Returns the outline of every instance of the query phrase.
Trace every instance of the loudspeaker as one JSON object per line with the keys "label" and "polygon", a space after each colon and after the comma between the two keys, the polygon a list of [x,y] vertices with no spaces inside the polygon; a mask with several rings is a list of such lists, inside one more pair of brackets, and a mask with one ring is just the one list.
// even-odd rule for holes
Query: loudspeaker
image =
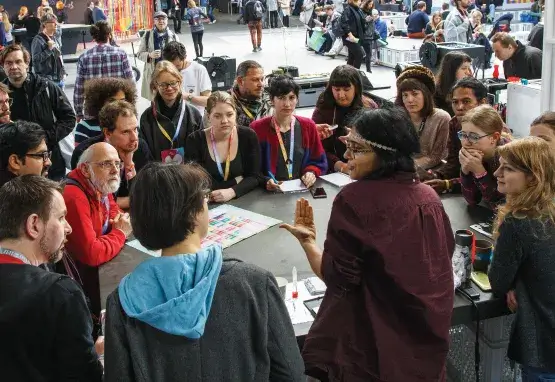
{"label": "loudspeaker", "polygon": [[228,56],[213,56],[211,57],[200,57],[195,60],[200,64],[206,67],[212,83],[212,91],[223,90],[227,90],[233,87],[236,75],[236,59]]}

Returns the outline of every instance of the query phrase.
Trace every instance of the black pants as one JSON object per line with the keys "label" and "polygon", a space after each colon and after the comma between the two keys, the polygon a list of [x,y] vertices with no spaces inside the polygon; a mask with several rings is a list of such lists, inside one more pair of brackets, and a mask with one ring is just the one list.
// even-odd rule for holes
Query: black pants
{"label": "black pants", "polygon": [[362,44],[365,54],[365,59],[366,68],[367,72],[371,72],[372,48],[373,42],[373,41],[364,41]]}
{"label": "black pants", "polygon": [[289,27],[289,17],[291,16],[283,16],[283,24],[285,27]]}
{"label": "black pants", "polygon": [[364,55],[364,51],[362,47],[357,43],[351,42],[344,39],[344,45],[347,47],[348,51],[347,65],[350,65],[357,69],[360,69],[363,59]]}
{"label": "black pants", "polygon": [[174,29],[175,33],[181,33],[182,15],[182,10],[180,9],[174,11],[173,18]]}
{"label": "black pants", "polygon": [[278,11],[270,11],[270,24],[271,28],[276,28],[278,25]]}
{"label": "black pants", "polygon": [[196,55],[197,58],[202,57],[203,53],[203,46],[202,42],[203,34],[204,31],[200,31],[198,32],[191,32],[192,36]]}

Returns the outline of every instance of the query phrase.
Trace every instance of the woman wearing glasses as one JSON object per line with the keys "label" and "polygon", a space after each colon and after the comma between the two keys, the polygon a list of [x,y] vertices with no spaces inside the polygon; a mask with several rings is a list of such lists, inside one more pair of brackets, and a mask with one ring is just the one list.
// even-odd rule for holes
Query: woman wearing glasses
{"label": "woman wearing glasses", "polygon": [[300,241],[313,272],[327,284],[327,291],[303,347],[306,374],[321,381],[414,381],[416,375],[420,381],[445,381],[445,364],[449,346],[449,331],[454,298],[451,258],[454,247],[453,232],[440,199],[431,188],[420,183],[415,172],[414,154],[419,152],[419,140],[410,120],[401,108],[364,111],[354,120],[351,131],[345,138],[347,149],[346,154],[351,178],[357,181],[343,188],[334,201],[323,251],[318,249],[312,208],[305,199],[298,200],[294,225],[282,225]]}
{"label": "woman wearing glasses", "polygon": [[461,118],[461,130],[458,134],[462,147],[459,153],[459,161],[461,165],[461,183],[463,196],[470,205],[475,205],[484,200],[490,208],[494,209],[497,205],[503,201],[503,196],[497,189],[497,183],[494,173],[499,166],[499,157],[496,151],[497,147],[501,146],[508,142],[510,137],[503,133],[503,121],[497,112],[487,104],[474,108]]}
{"label": "woman wearing glasses", "polygon": [[145,140],[155,160],[166,162],[183,163],[185,152],[185,140],[193,132],[203,128],[202,116],[198,110],[183,99],[181,90],[183,79],[181,73],[168,61],[162,61],[156,65],[150,86],[155,95],[150,107],[143,112],[140,122],[140,138]]}

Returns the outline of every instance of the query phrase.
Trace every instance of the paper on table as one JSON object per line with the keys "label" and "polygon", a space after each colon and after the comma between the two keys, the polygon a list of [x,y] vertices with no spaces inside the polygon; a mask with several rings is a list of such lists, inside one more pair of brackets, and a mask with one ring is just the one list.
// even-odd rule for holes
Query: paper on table
{"label": "paper on table", "polygon": [[298,298],[294,302],[292,298],[291,299],[293,290],[293,283],[288,283],[286,287],[286,295],[285,302],[292,324],[298,324],[306,322],[310,322],[314,320],[313,316],[304,304],[304,301],[315,298],[317,296],[311,296],[305,285],[304,280],[300,280],[297,284],[298,292]]}
{"label": "paper on table", "polygon": [[285,193],[292,192],[297,192],[308,191],[308,188],[304,185],[300,179],[296,179],[294,180],[284,181],[280,186],[281,191]]}
{"label": "paper on table", "polygon": [[349,176],[342,173],[339,173],[335,172],[337,173],[333,173],[326,175],[320,177],[320,178],[338,187],[342,187],[348,184],[355,182],[355,180],[352,180]]}
{"label": "paper on table", "polygon": [[128,245],[134,248],[151,256],[156,257],[160,257],[161,255],[161,250],[155,251],[149,250],[142,246],[139,241],[135,239],[126,243]]}

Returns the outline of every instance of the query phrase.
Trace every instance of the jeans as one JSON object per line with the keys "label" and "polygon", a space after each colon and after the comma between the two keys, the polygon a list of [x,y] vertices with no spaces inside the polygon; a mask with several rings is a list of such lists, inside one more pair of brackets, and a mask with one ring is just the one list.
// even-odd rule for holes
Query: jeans
{"label": "jeans", "polygon": [[319,53],[323,53],[328,52],[331,48],[333,44],[334,39],[332,37],[329,32],[325,32],[323,36],[325,38],[325,42],[322,45],[319,51]]}
{"label": "jeans", "polygon": [[270,11],[270,24],[271,28],[277,28],[278,26],[278,12],[277,10],[275,11]]}
{"label": "jeans", "polygon": [[256,48],[261,46],[262,34],[262,22],[263,21],[260,20],[256,21],[250,21],[248,24],[248,28],[250,33],[251,41],[253,48]]}
{"label": "jeans", "polygon": [[191,33],[193,40],[196,55],[197,59],[198,57],[202,57],[203,53],[203,45],[202,40],[204,31],[202,30],[203,31],[193,32]]}
{"label": "jeans", "polygon": [[357,69],[360,69],[364,56],[364,51],[360,44],[345,40],[344,39],[344,44],[348,50],[348,54],[347,65],[350,65]]}
{"label": "jeans", "polygon": [[521,366],[522,378],[522,382],[555,382],[555,374],[551,373],[545,373],[538,369],[524,366]]}
{"label": "jeans", "polygon": [[371,73],[372,72],[371,67],[372,53],[372,49],[373,41],[364,41],[362,44],[365,53],[365,57],[366,71]]}

